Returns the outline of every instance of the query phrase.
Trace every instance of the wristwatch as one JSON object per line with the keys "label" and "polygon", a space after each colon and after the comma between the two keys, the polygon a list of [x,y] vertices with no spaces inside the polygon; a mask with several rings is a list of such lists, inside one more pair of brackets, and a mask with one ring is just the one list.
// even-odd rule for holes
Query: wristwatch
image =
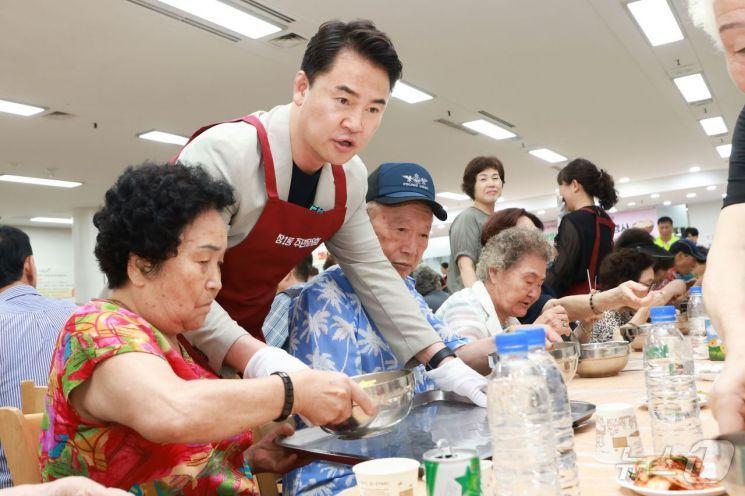
{"label": "wristwatch", "polygon": [[435,369],[439,366],[442,361],[448,357],[456,358],[456,354],[448,347],[444,347],[433,355],[431,359],[425,364],[425,370],[430,371]]}

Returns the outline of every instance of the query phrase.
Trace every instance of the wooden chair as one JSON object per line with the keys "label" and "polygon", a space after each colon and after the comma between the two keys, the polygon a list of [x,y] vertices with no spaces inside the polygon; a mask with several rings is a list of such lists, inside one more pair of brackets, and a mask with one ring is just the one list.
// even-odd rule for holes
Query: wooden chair
{"label": "wooden chair", "polygon": [[47,386],[38,386],[31,380],[26,380],[20,382],[22,412],[27,415],[34,413],[44,413],[47,390]]}
{"label": "wooden chair", "polygon": [[[256,474],[256,477],[261,496],[279,496],[278,485],[277,481],[281,478],[281,474],[267,473],[263,473],[259,474]],[[252,430],[253,436],[253,443],[257,443],[269,432],[275,428],[279,424],[274,422],[270,422]]]}
{"label": "wooden chair", "polygon": [[27,484],[37,484],[41,482],[41,475],[38,454],[39,438],[43,413],[23,414],[19,409],[12,407],[1,407],[0,412],[0,442],[6,457],[12,480],[14,485]]}

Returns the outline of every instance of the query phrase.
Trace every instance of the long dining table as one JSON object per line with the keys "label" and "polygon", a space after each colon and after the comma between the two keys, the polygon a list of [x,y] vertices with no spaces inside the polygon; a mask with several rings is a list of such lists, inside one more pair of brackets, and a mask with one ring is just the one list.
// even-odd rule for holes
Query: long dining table
{"label": "long dining table", "polygon": [[[571,400],[585,401],[598,405],[606,403],[627,403],[633,405],[645,453],[652,451],[652,438],[649,413],[644,405],[646,396],[643,367],[642,352],[632,352],[626,367],[616,376],[601,378],[591,378],[575,377],[568,385],[569,396]],[[620,468],[615,465],[598,462],[594,457],[596,438],[594,418],[575,431],[575,449],[577,456],[581,492],[583,496],[633,495],[635,493],[620,486],[617,481]],[[702,407],[701,412],[701,420],[705,438],[714,438],[719,432],[711,411],[708,407]],[[714,369],[723,362],[711,362],[707,360],[696,360],[697,368]],[[712,383],[697,376],[697,389],[706,392],[710,390]],[[339,496],[360,496],[359,490],[355,487],[341,492]],[[424,484],[421,480],[413,496],[426,496]],[[713,378],[715,372],[711,371],[704,375],[709,379]]]}

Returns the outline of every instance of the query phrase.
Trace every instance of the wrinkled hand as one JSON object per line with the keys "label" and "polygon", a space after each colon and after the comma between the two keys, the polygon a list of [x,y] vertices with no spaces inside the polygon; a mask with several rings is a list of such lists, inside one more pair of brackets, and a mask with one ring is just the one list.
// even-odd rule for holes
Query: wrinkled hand
{"label": "wrinkled hand", "polygon": [[629,280],[619,285],[614,290],[619,291],[622,304],[622,306],[637,309],[644,307],[651,306],[653,303],[654,294],[659,292],[652,291],[645,285],[632,280]]}
{"label": "wrinkled hand", "polygon": [[427,374],[436,384],[438,388],[444,391],[450,391],[462,396],[469,398],[475,405],[482,407],[487,407],[485,389],[487,385],[487,379],[467,365],[459,358],[455,358],[442,363],[437,369],[426,372]]}
{"label": "wrinkled hand", "polygon": [[129,496],[129,493],[119,489],[107,488],[91,480],[84,477],[75,476],[62,478],[46,484],[31,486],[23,486],[32,490],[25,494],[35,494],[49,496]]}
{"label": "wrinkled hand", "polygon": [[569,335],[571,331],[568,315],[565,308],[561,305],[555,305],[545,311],[535,320],[534,324],[543,325],[546,327],[546,335],[548,340],[552,342],[558,342],[562,341],[561,335]]}
{"label": "wrinkled hand", "polygon": [[343,373],[313,370],[305,370],[291,373],[289,375],[293,383],[295,396],[293,412],[301,415],[312,424],[318,425],[339,424],[351,418],[353,403],[364,410],[365,414],[372,415],[376,414],[376,409],[371,399],[360,386]]}
{"label": "wrinkled hand", "polygon": [[715,417],[718,423],[721,435],[745,429],[745,363],[741,360],[732,360],[728,356],[723,370],[716,379],[709,395],[710,404]]}
{"label": "wrinkled hand", "polygon": [[279,425],[266,435],[257,443],[251,446],[247,452],[247,456],[249,464],[253,473],[269,472],[283,474],[307,464],[312,460],[307,456],[300,456],[296,453],[292,453],[288,450],[275,443],[276,438],[291,436],[295,431],[294,426],[284,423]]}

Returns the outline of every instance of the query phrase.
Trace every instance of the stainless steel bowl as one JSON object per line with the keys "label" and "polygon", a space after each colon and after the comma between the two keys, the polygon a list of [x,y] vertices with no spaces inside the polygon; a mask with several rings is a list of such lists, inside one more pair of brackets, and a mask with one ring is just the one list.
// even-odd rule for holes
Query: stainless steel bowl
{"label": "stainless steel bowl", "polygon": [[716,478],[721,479],[723,478],[722,483],[728,494],[733,496],[745,494],[745,431],[722,435],[716,438],[716,444],[714,448],[714,458],[716,462]]}
{"label": "stainless steel bowl", "polygon": [[628,362],[630,351],[629,343],[620,341],[612,341],[601,343],[590,343],[580,345],[580,354],[577,372],[581,377],[607,377],[616,375],[625,367]]}
{"label": "stainless steel bowl", "polygon": [[350,377],[358,383],[372,400],[377,410],[377,414],[372,416],[367,415],[358,404],[352,407],[352,417],[340,424],[321,426],[324,431],[348,438],[357,438],[368,437],[379,433],[395,425],[405,418],[411,409],[414,395],[414,378],[411,370],[398,370],[394,371],[379,372]]}
{"label": "stainless steel bowl", "polygon": [[621,336],[625,339],[630,342],[630,347],[635,351],[642,351],[648,334],[649,324],[645,324],[641,326],[635,326],[627,324],[619,327]]}
{"label": "stainless steel bowl", "polygon": [[555,360],[564,377],[565,383],[569,383],[573,378],[577,371],[579,356],[578,344],[573,342],[558,342],[552,344],[549,352]]}

